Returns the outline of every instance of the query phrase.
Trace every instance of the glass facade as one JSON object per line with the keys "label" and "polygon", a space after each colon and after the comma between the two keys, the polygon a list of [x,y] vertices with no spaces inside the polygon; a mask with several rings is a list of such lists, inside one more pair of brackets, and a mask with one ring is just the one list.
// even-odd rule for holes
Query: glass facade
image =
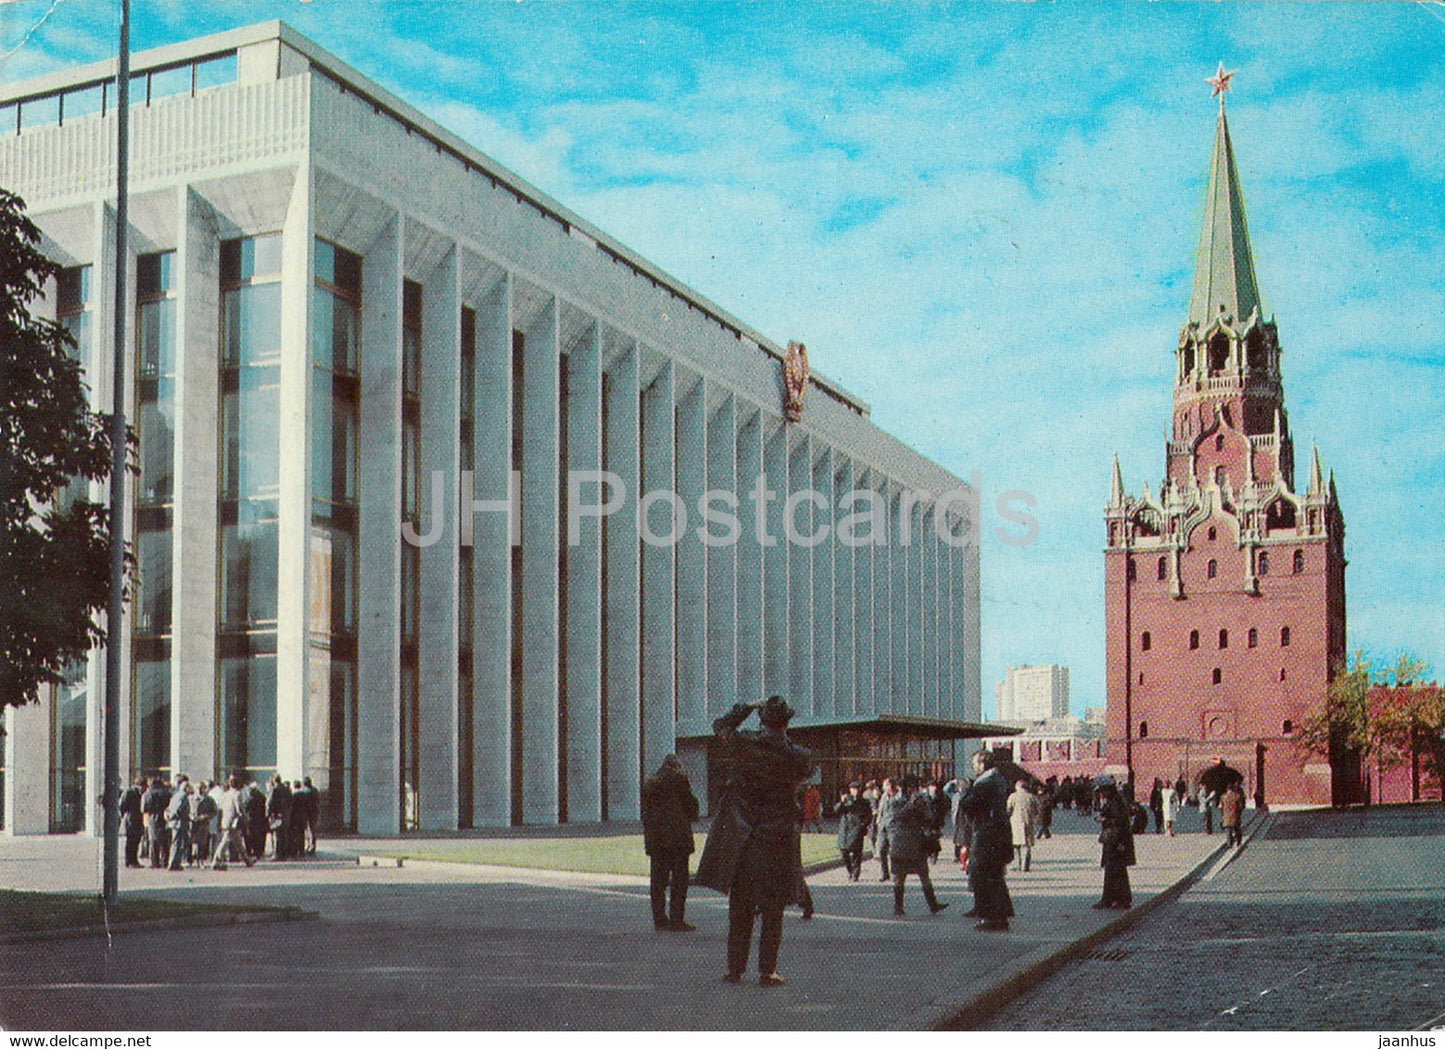
{"label": "glass facade", "polygon": [[[87,661],[79,660],[66,670],[64,683],[54,687],[51,717],[49,830],[58,833],[72,833],[84,830],[86,810],[84,802],[87,756],[87,710],[90,698]],[[57,274],[56,295],[56,318],[74,340],[73,354],[89,375],[94,347],[92,266],[86,265],[63,269]],[[62,506],[90,497],[90,481],[76,477],[57,498]]]}
{"label": "glass facade", "polygon": [[358,523],[356,494],[361,292],[361,257],[319,238],[314,243],[311,362],[311,498],[308,698],[312,731],[308,760],[321,793],[323,825],[332,828],[356,827],[356,659]]}
{"label": "glass facade", "polygon": [[175,463],[176,303],[174,283],[174,251],[141,256],[137,262],[137,339],[136,418],[139,469],[135,515],[136,590],[133,602],[133,685],[132,766],[145,773],[171,773],[170,722],[170,654],[173,578],[172,536]]}
{"label": "glass facade", "polygon": [[276,621],[277,617],[281,261],[281,235],[270,234],[221,243],[221,304],[219,562],[218,762],[223,772],[238,771],[261,780],[276,770]]}

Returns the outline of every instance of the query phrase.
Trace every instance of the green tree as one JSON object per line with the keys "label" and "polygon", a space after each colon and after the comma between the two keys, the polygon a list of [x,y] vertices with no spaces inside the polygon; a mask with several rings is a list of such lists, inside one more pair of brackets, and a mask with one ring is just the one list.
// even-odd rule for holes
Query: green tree
{"label": "green tree", "polygon": [[0,189],[0,704],[18,706],[37,700],[41,685],[63,683],[65,667],[81,657],[104,636],[96,620],[105,610],[109,590],[108,515],[105,507],[84,499],[66,500],[60,497],[73,479],[103,480],[111,470],[110,417],[89,410],[80,364],[73,355],[73,341],[62,325],[33,316],[30,307],[58,268],[39,251],[39,232],[25,214],[21,198]]}

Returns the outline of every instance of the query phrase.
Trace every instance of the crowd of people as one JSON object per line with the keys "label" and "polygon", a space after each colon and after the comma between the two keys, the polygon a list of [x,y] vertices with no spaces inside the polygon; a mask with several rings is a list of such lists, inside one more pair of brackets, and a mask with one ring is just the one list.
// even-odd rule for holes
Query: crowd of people
{"label": "crowd of people", "polygon": [[119,809],[125,841],[125,866],[142,868],[144,859],[151,868],[180,869],[202,867],[224,869],[231,863],[243,863],[248,867],[264,856],[277,861],[315,855],[321,795],[309,776],[289,783],[279,775],[272,777],[264,790],[255,782],[232,773],[224,782],[192,781],[183,773],[168,781],[162,775],[139,777],[120,794]]}

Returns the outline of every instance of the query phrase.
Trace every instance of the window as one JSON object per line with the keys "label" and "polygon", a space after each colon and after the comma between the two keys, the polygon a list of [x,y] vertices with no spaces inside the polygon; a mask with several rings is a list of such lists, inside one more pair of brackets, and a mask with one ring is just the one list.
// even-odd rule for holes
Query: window
{"label": "window", "polygon": [[1138,738],[1143,739],[1148,737],[1148,721],[1141,721],[1139,724]]}
{"label": "window", "polygon": [[1250,649],[1257,647],[1258,641],[1258,632],[1256,628],[1249,628],[1247,636],[1247,645]]}
{"label": "window", "polygon": [[1218,636],[1218,647],[1221,649],[1228,649],[1228,629],[1220,629]]}
{"label": "window", "polygon": [[1167,557],[1159,557],[1157,565],[1157,579],[1161,581],[1166,580],[1168,576]]}
{"label": "window", "polygon": [[1213,541],[1217,539],[1217,528],[1213,526],[1208,527],[1207,536],[1210,541]]}
{"label": "window", "polygon": [[1286,679],[1286,672],[1285,668],[1281,667],[1279,671],[1278,680],[1283,683]]}
{"label": "window", "polygon": [[1220,668],[1214,668],[1212,672],[1212,683],[1216,685],[1220,684],[1222,681],[1222,672]]}
{"label": "window", "polygon": [[1299,574],[1304,571],[1305,563],[1305,558],[1302,550],[1295,550],[1293,556],[1293,574]]}
{"label": "window", "polygon": [[1195,650],[1199,648],[1199,630],[1191,630],[1189,637],[1189,647],[1191,650]]}
{"label": "window", "polygon": [[1224,451],[1225,440],[1223,435],[1216,435],[1215,442],[1215,451]]}
{"label": "window", "polygon": [[1282,728],[1281,730],[1282,734],[1287,736],[1291,734],[1293,730],[1292,720],[1288,719],[1285,719],[1282,724]]}
{"label": "window", "polygon": [[1138,675],[1137,683],[1140,685],[1144,685],[1144,675],[1142,670]]}
{"label": "window", "polygon": [[1285,626],[1281,628],[1280,635],[1280,647],[1289,647],[1290,643],[1290,627]]}
{"label": "window", "polygon": [[1218,567],[1217,560],[1214,559],[1210,559],[1207,564],[1207,578],[1212,579],[1216,578],[1218,573]]}
{"label": "window", "polygon": [[1141,639],[1141,649],[1148,652],[1151,648],[1151,633],[1148,631],[1143,631]]}
{"label": "window", "polygon": [[1257,574],[1261,576],[1269,574],[1269,560],[1267,551],[1259,551],[1257,558]]}

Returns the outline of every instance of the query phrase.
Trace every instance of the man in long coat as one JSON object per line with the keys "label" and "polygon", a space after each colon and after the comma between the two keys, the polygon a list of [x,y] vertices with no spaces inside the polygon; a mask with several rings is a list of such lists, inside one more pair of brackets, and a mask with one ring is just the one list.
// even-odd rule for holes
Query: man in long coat
{"label": "man in long coat", "polygon": [[137,868],[141,866],[139,859],[139,846],[145,831],[142,798],[149,785],[145,777],[140,777],[122,793],[119,804],[119,813],[122,819],[125,838],[125,866],[129,868]]}
{"label": "man in long coat", "polygon": [[1007,804],[1010,789],[1008,779],[995,767],[992,753],[981,751],[974,755],[973,764],[976,778],[960,800],[960,810],[972,822],[973,838],[968,863],[970,885],[974,895],[973,915],[980,919],[975,928],[986,931],[1006,931],[1014,911],[1005,880],[1005,872],[1014,854]]}
{"label": "man in long coat", "polygon": [[858,882],[861,876],[863,844],[873,817],[872,808],[867,799],[861,797],[861,785],[857,780],[849,784],[849,791],[840,801],[836,810],[838,818],[837,845],[845,865],[849,880]]}
{"label": "man in long coat", "polygon": [[905,882],[907,875],[914,874],[919,878],[925,900],[931,912],[936,914],[948,906],[936,899],[928,869],[932,846],[936,839],[935,807],[930,795],[918,793],[918,778],[910,774],[903,777],[901,784],[904,803],[895,809],[888,831],[891,850],[895,916],[905,916],[904,903]]}
{"label": "man in long coat", "polygon": [[[641,806],[645,852],[650,857],[651,878],[650,887],[652,915],[655,929],[665,931],[692,931],[695,927],[685,921],[689,858],[695,848],[692,827],[699,814],[699,805],[681,761],[670,753],[664,759],[657,773],[643,784],[641,795]],[[669,885],[671,889],[670,909],[667,900]]]}
{"label": "man in long coat", "polygon": [[[737,984],[746,969],[755,917],[760,914],[759,960],[760,984],[765,987],[783,984],[776,963],[781,941],[783,909],[790,903],[801,869],[794,792],[813,772],[812,752],[788,740],[786,728],[795,712],[781,696],[771,696],[765,704],[738,704],[713,724],[726,755],[727,769],[719,809],[706,842],[695,883],[729,894],[729,927],[725,981]],[[739,729],[754,710],[759,712],[761,731]]]}

